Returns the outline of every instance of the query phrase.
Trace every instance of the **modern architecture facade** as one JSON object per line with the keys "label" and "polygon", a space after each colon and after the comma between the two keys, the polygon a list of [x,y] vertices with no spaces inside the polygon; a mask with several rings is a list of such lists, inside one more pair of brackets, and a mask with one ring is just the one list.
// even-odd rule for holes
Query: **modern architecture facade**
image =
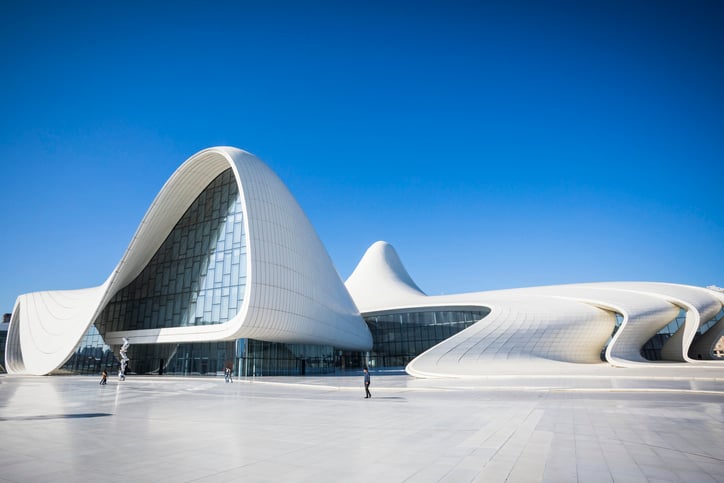
{"label": "modern architecture facade", "polygon": [[413,281],[391,245],[379,241],[370,247],[349,279],[343,283],[309,220],[281,180],[259,158],[235,148],[219,147],[201,151],[182,164],[165,184],[147,212],[120,261],[102,285],[88,289],[31,293],[18,296],[10,321],[5,352],[7,371],[15,374],[93,373],[118,367],[118,347],[128,338],[129,371],[141,374],[219,374],[228,366],[238,375],[316,374],[358,369],[367,365],[379,368],[403,368],[415,376],[473,376],[514,371],[531,372],[556,365],[601,364],[629,367],[655,360],[691,364],[716,364],[714,348],[724,332],[724,294],[715,290],[674,284],[631,282],[579,284],[428,297]]}

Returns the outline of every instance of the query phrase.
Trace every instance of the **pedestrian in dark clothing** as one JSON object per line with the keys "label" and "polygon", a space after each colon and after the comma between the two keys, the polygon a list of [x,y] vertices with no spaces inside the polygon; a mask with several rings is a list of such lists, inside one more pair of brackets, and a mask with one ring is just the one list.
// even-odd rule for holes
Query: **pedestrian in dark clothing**
{"label": "pedestrian in dark clothing", "polygon": [[365,366],[364,371],[364,383],[366,395],[365,398],[372,398],[369,388],[371,380],[370,374],[367,368]]}
{"label": "pedestrian in dark clothing", "polygon": [[101,379],[99,383],[101,385],[106,385],[107,383],[107,375],[108,375],[106,370],[103,370]]}

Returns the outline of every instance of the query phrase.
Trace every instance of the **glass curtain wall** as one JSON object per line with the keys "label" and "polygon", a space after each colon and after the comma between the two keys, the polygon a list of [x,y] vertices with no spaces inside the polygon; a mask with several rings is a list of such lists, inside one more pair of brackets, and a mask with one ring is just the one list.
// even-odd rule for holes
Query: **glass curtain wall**
{"label": "glass curtain wall", "polygon": [[[360,362],[365,365],[376,368],[403,368],[418,355],[444,340],[465,329],[484,318],[491,310],[481,307],[477,307],[473,310],[433,310],[402,312],[392,312],[364,317],[372,334],[374,343],[373,350]],[[356,359],[352,358],[350,362]]]}
{"label": "glass curtain wall", "polygon": [[[247,339],[204,343],[174,344],[131,345],[128,352],[129,358],[128,374],[145,374],[221,376],[225,367],[230,367],[235,375],[245,377],[327,375],[360,371],[364,366],[380,370],[400,371],[415,357],[440,342],[481,320],[490,312],[488,308],[475,308],[475,310],[432,310],[404,312],[393,312],[364,317],[373,336],[373,350],[368,352],[346,351],[329,346],[276,343]],[[104,368],[112,372],[118,371],[118,361],[103,342],[97,331],[91,331],[64,369],[74,373],[97,373]]]}
{"label": "glass curtain wall", "polygon": [[242,304],[246,285],[246,244],[243,229],[243,217],[238,189],[232,170],[228,169],[211,182],[193,203],[176,225],[151,260],[138,277],[116,294],[101,314],[96,324],[101,334],[107,331],[119,331],[216,324],[221,324],[236,315]]}
{"label": "glass curtain wall", "polygon": [[238,367],[234,372],[243,376],[298,376],[334,374],[339,366],[335,349],[331,346],[326,346],[303,344],[292,344],[276,343],[247,339],[242,356],[238,360]]}
{"label": "glass curtain wall", "polygon": [[[241,307],[246,289],[246,241],[240,195],[233,171],[228,168],[211,182],[195,200],[175,226],[142,272],[130,283],[115,295],[86,334],[71,357],[58,372],[96,373],[103,369],[114,371],[118,368],[118,347],[110,347],[104,343],[102,335],[108,331],[119,331],[202,325],[221,324],[233,318]],[[218,355],[217,343],[139,345],[132,342],[127,355],[130,359],[128,371],[132,373],[184,373],[193,374],[214,373],[233,361],[235,353],[233,345],[228,357],[225,342],[223,356]],[[167,368],[173,359],[175,366]],[[178,362],[182,356],[186,362]]]}
{"label": "glass curtain wall", "polygon": [[243,376],[287,375],[292,376],[304,375],[337,374],[352,371],[356,372],[367,366],[379,370],[401,370],[413,359],[424,351],[484,318],[489,312],[488,308],[476,307],[470,310],[452,310],[396,311],[364,317],[373,337],[373,348],[371,352],[346,351],[327,346],[273,343],[253,340],[247,340],[244,356],[240,358],[237,373]]}
{"label": "glass curtain wall", "polygon": [[119,361],[114,355],[110,346],[105,343],[102,337],[93,324],[81,340],[74,352],[65,364],[60,368],[53,372],[53,374],[98,374],[104,369],[111,373],[117,372],[120,365]]}

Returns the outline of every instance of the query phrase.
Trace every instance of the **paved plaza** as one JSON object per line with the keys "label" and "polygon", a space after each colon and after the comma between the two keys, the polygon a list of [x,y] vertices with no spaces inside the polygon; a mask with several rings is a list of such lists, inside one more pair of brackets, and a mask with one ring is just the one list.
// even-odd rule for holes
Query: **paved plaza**
{"label": "paved plaza", "polygon": [[361,376],[305,378],[263,378],[225,383],[222,378],[132,377],[121,383],[111,376],[107,386],[99,386],[98,378],[78,376],[30,377],[0,375],[0,481],[31,482],[107,481],[112,482],[424,482],[659,482],[724,482],[724,370],[716,368],[669,369],[657,367],[638,370],[599,369],[586,374],[491,377],[469,380],[440,379],[418,380],[402,374],[372,376],[372,399],[365,400]]}

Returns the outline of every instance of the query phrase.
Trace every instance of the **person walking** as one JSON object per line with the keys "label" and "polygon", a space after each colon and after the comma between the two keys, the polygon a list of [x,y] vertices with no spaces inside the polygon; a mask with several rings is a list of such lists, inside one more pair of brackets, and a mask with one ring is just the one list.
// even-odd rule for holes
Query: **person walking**
{"label": "person walking", "polygon": [[232,369],[228,367],[226,367],[225,370],[225,382],[229,383],[233,383]]}
{"label": "person walking", "polygon": [[365,398],[372,398],[369,388],[371,380],[370,374],[367,367],[365,367],[364,370],[364,385],[366,394]]}
{"label": "person walking", "polygon": [[101,380],[100,380],[99,384],[102,385],[106,385],[107,383],[107,371],[104,369],[102,372]]}

